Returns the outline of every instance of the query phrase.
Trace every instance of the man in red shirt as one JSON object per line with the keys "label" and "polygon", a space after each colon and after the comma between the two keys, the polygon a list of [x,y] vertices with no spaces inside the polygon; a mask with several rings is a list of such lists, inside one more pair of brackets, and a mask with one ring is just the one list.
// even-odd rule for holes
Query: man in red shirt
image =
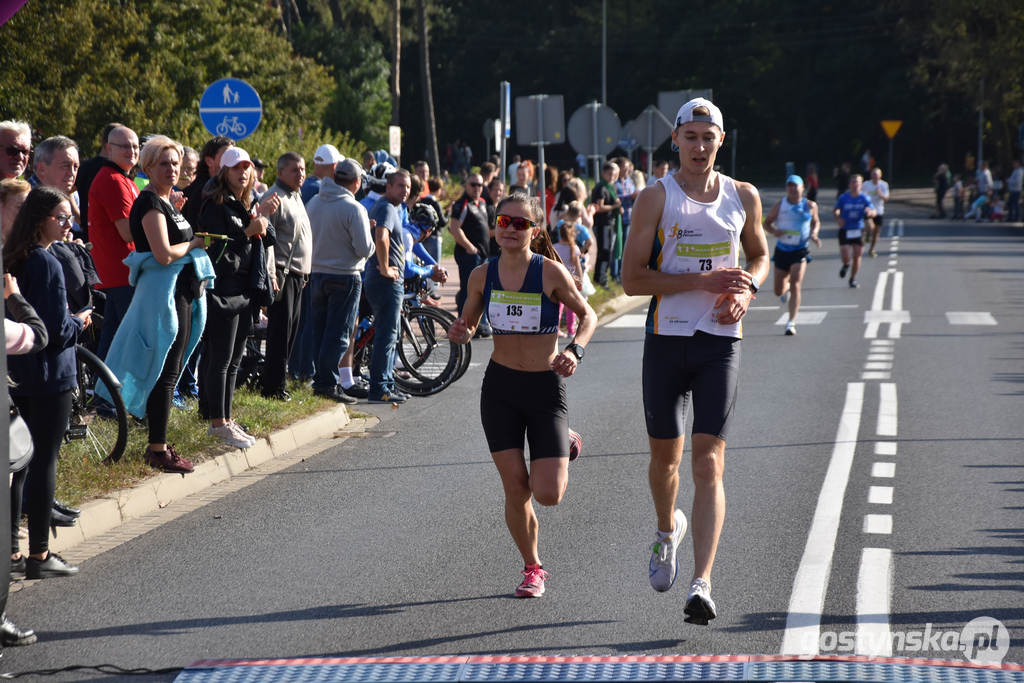
{"label": "man in red shirt", "polygon": [[100,358],[105,359],[111,341],[131,301],[133,290],[128,281],[129,268],[123,264],[123,259],[134,249],[129,224],[129,213],[139,191],[128,174],[139,159],[139,142],[136,133],[127,127],[121,126],[111,131],[108,138],[109,154],[89,188],[89,237],[93,245],[92,254],[101,283],[95,287],[106,294],[101,334],[97,351]]}

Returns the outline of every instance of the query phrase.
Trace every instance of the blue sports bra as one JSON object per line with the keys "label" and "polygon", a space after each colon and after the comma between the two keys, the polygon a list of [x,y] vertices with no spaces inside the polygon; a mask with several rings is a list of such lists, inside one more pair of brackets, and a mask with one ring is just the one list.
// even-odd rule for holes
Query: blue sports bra
{"label": "blue sports bra", "polygon": [[494,334],[548,334],[557,333],[559,306],[543,292],[543,275],[544,257],[538,254],[533,254],[522,286],[519,290],[513,291],[505,290],[500,283],[498,262],[499,256],[489,258],[484,296],[487,313]]}

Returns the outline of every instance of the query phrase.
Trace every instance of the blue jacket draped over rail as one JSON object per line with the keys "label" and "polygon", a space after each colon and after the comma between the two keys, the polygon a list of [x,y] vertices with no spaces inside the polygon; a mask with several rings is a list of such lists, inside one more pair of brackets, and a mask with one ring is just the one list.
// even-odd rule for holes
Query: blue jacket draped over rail
{"label": "blue jacket draped over rail", "polygon": [[[122,261],[130,268],[129,283],[135,288],[131,304],[119,326],[108,352],[106,363],[122,384],[121,394],[127,411],[140,419],[145,416],[148,398],[163,369],[164,363],[178,331],[178,324],[174,301],[174,293],[178,275],[184,267],[194,267],[199,280],[205,280],[208,289],[214,279],[214,267],[204,249],[197,248],[167,266],[159,263],[151,252],[132,252]],[[192,302],[192,327],[184,357],[189,358],[201,336],[206,322],[206,297],[202,296]],[[96,392],[107,401],[111,399],[104,384]]]}

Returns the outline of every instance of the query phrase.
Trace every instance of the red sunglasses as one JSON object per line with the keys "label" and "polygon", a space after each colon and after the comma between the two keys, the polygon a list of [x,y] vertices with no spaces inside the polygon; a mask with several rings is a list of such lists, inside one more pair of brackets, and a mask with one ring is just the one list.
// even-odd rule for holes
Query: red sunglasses
{"label": "red sunglasses", "polygon": [[514,217],[506,215],[498,215],[496,218],[496,226],[500,228],[505,229],[510,226],[517,231],[523,231],[531,228],[536,227],[536,223],[524,217]]}

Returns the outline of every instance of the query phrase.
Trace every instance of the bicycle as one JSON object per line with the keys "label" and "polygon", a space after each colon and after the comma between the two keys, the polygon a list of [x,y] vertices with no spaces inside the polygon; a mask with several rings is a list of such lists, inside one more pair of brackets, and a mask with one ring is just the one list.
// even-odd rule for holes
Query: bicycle
{"label": "bicycle", "polygon": [[[447,339],[447,331],[454,319],[450,313],[435,307],[423,305],[420,300],[425,294],[419,277],[407,280],[400,321],[401,331],[397,346],[397,360],[395,371],[395,383],[403,391],[416,396],[426,396],[439,392],[459,378],[468,366],[471,355],[470,345],[457,345]],[[368,367],[375,330],[371,314],[360,318],[355,344],[353,371],[363,375],[362,368]]]}
{"label": "bicycle", "polygon": [[[118,461],[122,457],[127,443],[128,415],[120,391],[121,383],[105,363],[82,344],[76,345],[77,383],[72,392],[72,412],[68,428],[65,433],[65,441],[80,440],[86,441],[95,460],[107,464]],[[97,384],[103,384],[114,402],[110,403],[95,395]]]}

